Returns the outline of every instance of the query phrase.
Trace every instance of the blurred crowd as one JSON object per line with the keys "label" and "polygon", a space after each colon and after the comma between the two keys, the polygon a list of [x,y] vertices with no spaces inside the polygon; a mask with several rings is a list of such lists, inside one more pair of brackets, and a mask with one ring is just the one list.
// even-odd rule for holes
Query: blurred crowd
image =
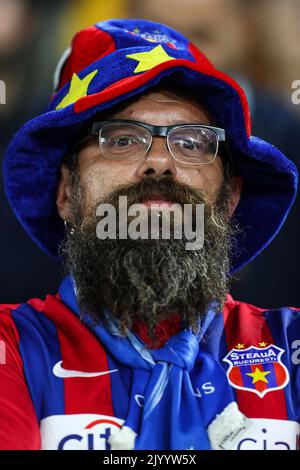
{"label": "blurred crowd", "polygon": [[[2,163],[4,151],[10,139],[23,123],[43,111],[52,92],[53,74],[56,63],[77,30],[104,19],[121,17],[144,18],[165,23],[176,28],[187,36],[206,53],[215,66],[228,73],[239,82],[247,94],[252,114],[252,133],[274,144],[300,167],[300,106],[292,103],[292,82],[300,79],[300,0],[79,0],[0,0],[0,79],[6,83],[6,104],[0,104],[0,158]],[[264,307],[287,305],[300,306],[300,289],[298,285],[298,273],[300,269],[300,204],[299,195],[284,227],[265,251],[247,267],[236,274],[232,284],[233,297]],[[0,188],[0,303],[17,303],[33,296],[44,296],[47,292],[55,293],[62,275],[60,266],[40,250],[26,234],[15,217],[5,198],[2,182]]]}

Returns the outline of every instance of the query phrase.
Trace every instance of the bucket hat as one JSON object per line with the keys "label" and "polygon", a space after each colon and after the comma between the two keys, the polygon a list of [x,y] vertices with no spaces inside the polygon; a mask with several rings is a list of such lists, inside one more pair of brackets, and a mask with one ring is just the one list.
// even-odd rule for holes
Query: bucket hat
{"label": "bucket hat", "polygon": [[240,200],[234,215],[242,231],[237,237],[238,253],[231,259],[231,273],[235,272],[259,254],[271,241],[281,228],[295,198],[297,187],[297,170],[294,164],[272,145],[257,137],[251,136],[251,125],[249,108],[246,96],[241,87],[229,76],[216,69],[200,50],[183,35],[165,25],[140,19],[115,19],[98,23],[77,33],[73,39],[70,47],[63,55],[55,71],[54,93],[45,112],[26,123],[13,138],[6,151],[3,167],[4,187],[9,201],[17,217],[27,232],[39,246],[51,256],[58,257],[58,249],[65,233],[64,225],[56,207],[56,194],[59,178],[59,168],[69,146],[85,123],[98,113],[145,91],[156,85],[163,79],[168,79],[194,95],[209,110],[218,126],[225,129],[226,139],[232,155],[237,172],[243,178],[243,186]]}

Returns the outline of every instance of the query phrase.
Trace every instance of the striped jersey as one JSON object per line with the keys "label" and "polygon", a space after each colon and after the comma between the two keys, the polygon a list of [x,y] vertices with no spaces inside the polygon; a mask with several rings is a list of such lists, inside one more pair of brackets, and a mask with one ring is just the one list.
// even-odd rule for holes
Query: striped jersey
{"label": "striped jersey", "polygon": [[[80,319],[76,306],[76,300],[69,277],[65,277],[56,295],[49,295],[43,300],[35,298],[18,305],[0,305],[0,449],[55,449],[59,450],[78,449],[85,450],[110,449],[108,439],[113,430],[120,429],[125,420],[130,398],[131,369],[118,361],[109,353],[91,328]],[[222,313],[215,314],[201,340],[200,349],[212,355],[224,369],[240,410],[255,423],[235,444],[234,448],[241,450],[295,449],[299,447],[300,393],[300,308],[284,307],[273,309],[263,309],[244,302],[236,301],[228,293]],[[194,393],[209,408],[218,384],[213,382],[209,376],[204,375],[201,383],[194,384]],[[162,342],[174,333],[175,324],[164,323]],[[147,345],[149,340],[141,327],[135,334]],[[135,399],[142,407],[142,397],[137,395]]]}

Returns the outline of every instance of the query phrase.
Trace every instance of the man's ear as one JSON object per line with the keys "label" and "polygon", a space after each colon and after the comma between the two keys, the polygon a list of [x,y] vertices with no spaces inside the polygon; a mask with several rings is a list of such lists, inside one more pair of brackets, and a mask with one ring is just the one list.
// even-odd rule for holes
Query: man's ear
{"label": "man's ear", "polygon": [[243,183],[242,177],[238,176],[235,176],[231,177],[230,182],[232,189],[232,193],[230,199],[228,203],[229,207],[229,213],[231,217],[233,214],[240,200],[240,199]]}
{"label": "man's ear", "polygon": [[70,202],[71,190],[70,171],[66,165],[62,164],[60,168],[60,177],[57,192],[56,203],[58,212],[61,218],[65,221],[70,222]]}

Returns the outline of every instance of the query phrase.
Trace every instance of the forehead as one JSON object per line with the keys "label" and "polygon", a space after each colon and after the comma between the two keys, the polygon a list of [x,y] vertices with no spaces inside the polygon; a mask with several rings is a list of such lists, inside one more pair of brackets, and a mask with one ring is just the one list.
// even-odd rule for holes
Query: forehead
{"label": "forehead", "polygon": [[134,120],[144,120],[150,124],[159,124],[164,125],[180,122],[201,122],[205,124],[213,124],[213,119],[208,110],[200,103],[198,99],[187,91],[172,87],[158,86],[130,99],[101,113],[95,118],[107,119],[126,118]]}

